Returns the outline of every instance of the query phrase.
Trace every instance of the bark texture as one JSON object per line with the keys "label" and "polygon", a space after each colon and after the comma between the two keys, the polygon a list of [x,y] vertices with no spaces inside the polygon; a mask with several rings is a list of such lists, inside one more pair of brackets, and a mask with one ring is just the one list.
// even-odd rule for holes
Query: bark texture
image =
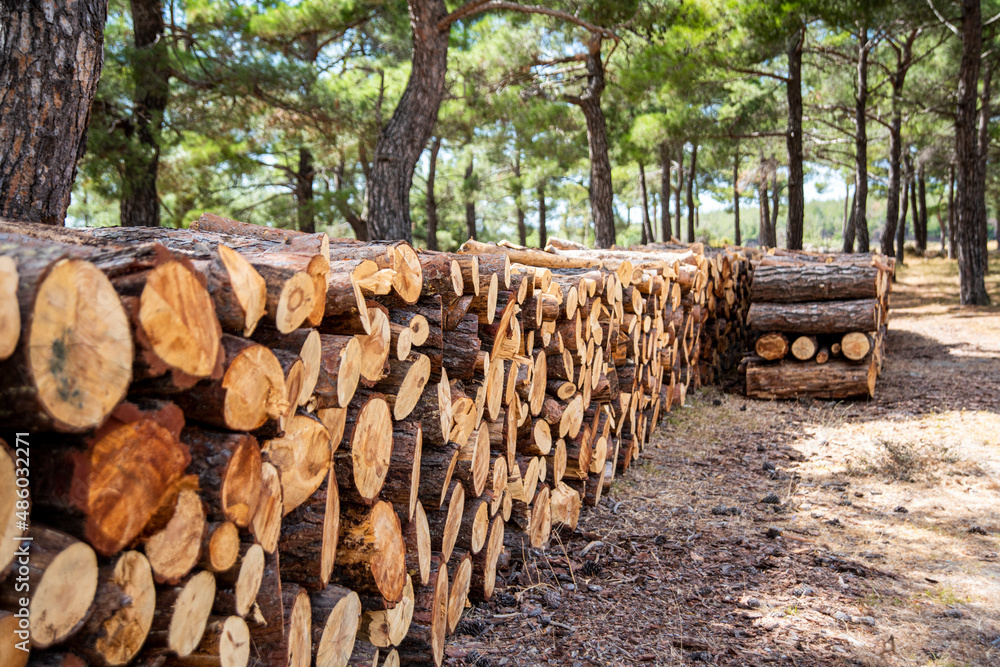
{"label": "bark texture", "polygon": [[786,248],[791,249],[802,249],[804,220],[804,185],[803,162],[802,119],[803,112],[801,67],[802,63],[802,51],[805,30],[804,25],[789,38],[787,50],[789,73],[786,85],[788,108],[788,133],[786,138],[789,166],[788,191],[788,208],[786,228]]}

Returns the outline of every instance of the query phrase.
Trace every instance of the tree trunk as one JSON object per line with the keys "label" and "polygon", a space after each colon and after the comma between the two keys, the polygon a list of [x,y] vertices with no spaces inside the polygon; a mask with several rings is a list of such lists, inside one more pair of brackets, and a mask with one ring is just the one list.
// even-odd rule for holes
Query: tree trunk
{"label": "tree trunk", "polygon": [[123,159],[123,196],[120,204],[121,226],[160,227],[160,215],[157,191],[157,177],[160,148],[159,139],[169,94],[169,71],[166,65],[166,50],[162,2],[158,0],[131,0],[130,4],[134,30],[135,52],[133,67],[133,81],[135,88],[134,104],[131,121],[125,128],[131,143]]}
{"label": "tree trunk", "polygon": [[643,163],[639,161],[639,184],[641,199],[642,210],[641,212],[643,245],[654,242],[655,238],[651,225],[648,204],[648,197],[644,167]]}
{"label": "tree trunk", "polygon": [[868,76],[868,27],[861,27],[858,37],[857,84],[855,103],[855,118],[856,178],[855,201],[853,223],[858,252],[869,253],[869,238],[867,222],[867,200],[868,192],[866,110],[868,94],[867,80]]}
{"label": "tree trunk", "polygon": [[313,165],[313,157],[310,150],[305,147],[299,147],[299,164],[296,176],[295,198],[297,207],[298,231],[306,233],[315,233],[315,209],[313,203],[313,183],[315,172]]}
{"label": "tree trunk", "polygon": [[[917,180],[915,170],[911,159],[908,166],[910,174],[910,193],[911,215],[913,231],[913,235],[918,247],[920,242],[919,221],[919,213],[917,197]],[[900,259],[906,254],[902,253]]]}
{"label": "tree trunk", "polygon": [[435,192],[436,163],[441,146],[441,136],[435,136],[432,142],[430,150],[426,196],[426,214],[427,220],[426,241],[427,249],[434,251],[439,250],[436,236],[438,224],[437,206]]}
{"label": "tree trunk", "polygon": [[908,208],[908,190],[910,186],[910,178],[909,167],[910,159],[908,154],[905,159],[906,169],[902,185],[901,198],[902,202],[901,204],[898,223],[896,227],[896,237],[895,241],[897,262],[902,266],[905,256],[904,249]]}
{"label": "tree trunk", "polygon": [[671,167],[669,148],[668,144],[664,141],[660,146],[661,180],[661,191],[660,195],[661,211],[661,242],[669,242],[671,235],[671,221],[669,211],[669,204],[671,189],[670,175]]}
{"label": "tree trunk", "polygon": [[740,210],[739,175],[739,149],[737,145],[737,149],[734,155],[733,170],[734,233],[735,233],[734,242],[737,246],[741,245]]}
{"label": "tree trunk", "polygon": [[675,193],[675,232],[674,236],[678,239],[682,239],[681,212],[681,202],[682,192],[684,188],[684,151],[682,143],[679,150],[678,163],[677,187]]}
{"label": "tree trunk", "polygon": [[694,142],[691,157],[691,165],[687,185],[688,231],[688,242],[692,244],[695,240],[695,217],[694,196],[693,187],[695,179],[697,164],[697,160],[698,144]]}
{"label": "tree trunk", "polygon": [[514,194],[518,233],[519,244],[526,247],[526,240],[527,232],[525,222],[525,213],[522,202],[523,190],[521,180],[521,157],[519,149],[513,164],[513,172],[516,180],[516,184]]}
{"label": "tree trunk", "polygon": [[595,246],[599,248],[611,248],[615,243],[612,181],[606,123],[601,104],[601,96],[605,87],[604,68],[601,56],[601,39],[596,35],[590,42],[586,59],[588,82],[586,91],[580,97],[566,97],[567,101],[580,106],[586,119],[590,162],[590,185],[589,189],[591,208],[595,232]]}
{"label": "tree trunk", "polygon": [[801,66],[805,27],[801,26],[789,40],[787,53],[788,57],[789,73],[786,86],[788,106],[788,133],[786,139],[789,169],[788,186],[788,209],[786,227],[786,248],[791,249],[802,249],[804,224],[804,184],[803,161],[802,118],[803,111]]}
{"label": "tree trunk", "polygon": [[96,92],[103,62],[103,32],[107,9],[107,0],[84,0],[73,3],[0,2],[0,89],[4,92],[0,101],[0,216],[63,226],[76,174],[76,162],[85,150],[91,103]]}
{"label": "tree trunk", "polygon": [[465,218],[468,238],[476,240],[476,218],[474,194],[475,194],[474,175],[474,156],[470,153],[464,175],[465,205]]}
{"label": "tree trunk", "polygon": [[544,248],[547,243],[547,236],[546,217],[547,213],[545,195],[545,190],[546,182],[544,178],[537,184],[538,204],[538,220],[539,242],[539,247]]}
{"label": "tree trunk", "polygon": [[982,242],[981,202],[985,196],[979,165],[977,134],[977,97],[982,45],[982,26],[980,0],[962,0],[962,52],[957,93],[957,108],[955,128],[957,171],[957,201],[956,232],[960,285],[960,300],[963,305],[985,305],[991,302],[985,288],[986,247]]}
{"label": "tree trunk", "polygon": [[926,186],[925,167],[923,163],[919,164],[917,180],[918,192],[919,216],[915,211],[915,226],[919,231],[917,235],[917,248],[920,253],[926,252],[928,237],[928,218],[927,209]]}
{"label": "tree trunk", "polygon": [[857,197],[857,189],[852,195],[850,213],[845,218],[845,222],[843,232],[843,241],[842,252],[847,253],[854,253],[855,232],[854,219]]}
{"label": "tree trunk", "polygon": [[773,247],[773,242],[770,231],[770,213],[769,208],[770,204],[766,179],[762,179],[758,187],[759,209],[759,244],[763,247]]}
{"label": "tree trunk", "polygon": [[448,15],[444,0],[407,0],[413,39],[411,73],[405,90],[390,120],[383,130],[377,142],[367,192],[369,238],[413,240],[409,210],[409,193],[416,164],[431,135],[445,90],[448,45],[450,29],[438,30],[438,23]]}
{"label": "tree trunk", "polygon": [[949,171],[948,206],[948,259],[955,259],[957,255],[957,235],[956,231],[957,223],[957,216],[955,208],[955,195],[956,171],[954,165],[951,165]]}
{"label": "tree trunk", "polygon": [[983,254],[982,266],[984,274],[989,274],[988,255],[988,217],[985,193],[989,143],[990,138],[989,125],[991,114],[992,78],[993,73],[992,62],[989,58],[982,63],[983,71],[982,77],[983,83],[982,91],[980,95],[980,107],[978,123],[978,139],[977,179],[980,232],[980,244]]}
{"label": "tree trunk", "polygon": [[777,223],[779,214],[780,200],[780,190],[777,183],[777,172],[772,172],[772,202],[770,214],[771,216],[770,220],[769,231],[772,241],[774,247],[777,247]]}
{"label": "tree trunk", "polygon": [[901,160],[902,88],[905,75],[897,59],[897,66],[895,74],[891,77],[892,89],[892,116],[889,129],[889,152],[886,218],[885,224],[880,241],[881,252],[890,257],[896,257],[894,238],[896,234],[899,205],[901,173]]}

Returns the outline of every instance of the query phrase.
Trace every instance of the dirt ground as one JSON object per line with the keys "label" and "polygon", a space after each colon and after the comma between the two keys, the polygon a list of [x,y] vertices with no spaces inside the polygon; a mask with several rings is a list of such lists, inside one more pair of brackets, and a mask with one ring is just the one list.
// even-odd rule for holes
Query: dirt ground
{"label": "dirt ground", "polygon": [[[556,533],[547,552],[515,566],[503,591],[489,604],[470,609],[448,647],[449,665],[732,665],[1000,665],[1000,308],[959,308],[954,263],[910,258],[893,295],[886,364],[874,400],[863,402],[761,402],[717,389],[706,390],[669,414],[642,457],[595,508],[585,508],[576,534]],[[994,262],[989,292],[1000,303],[1000,262]]]}

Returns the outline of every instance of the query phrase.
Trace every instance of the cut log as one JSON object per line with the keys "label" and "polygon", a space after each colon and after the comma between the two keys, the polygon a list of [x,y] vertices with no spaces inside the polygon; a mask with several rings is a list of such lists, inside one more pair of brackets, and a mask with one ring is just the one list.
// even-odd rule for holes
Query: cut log
{"label": "cut log", "polygon": [[313,618],[312,627],[312,642],[316,667],[345,667],[353,651],[361,614],[361,603],[357,594],[349,589],[339,586],[331,585],[321,591],[311,594],[310,598]]}
{"label": "cut log", "polygon": [[362,285],[371,285],[371,281],[380,277],[378,267],[374,262],[362,261],[343,267],[341,262],[335,262],[328,278],[324,310],[324,318],[339,320],[352,323],[364,333],[370,333],[370,316]]}
{"label": "cut log", "polygon": [[461,295],[464,290],[464,281],[461,268],[456,260],[448,254],[423,250],[417,254],[422,270],[422,296],[429,296],[438,295],[447,296]]}
{"label": "cut log", "polygon": [[112,566],[107,566],[100,569],[100,582],[92,612],[83,628],[74,639],[73,648],[86,658],[91,665],[110,666],[128,664],[138,653],[150,630],[155,610],[156,592],[149,562],[140,552],[129,551],[122,554]]}
{"label": "cut log", "polygon": [[489,508],[493,498],[491,492],[478,497],[468,498],[463,512],[460,526],[458,532],[457,546],[461,549],[469,552],[473,555],[478,554],[486,543],[490,515]]}
{"label": "cut log", "polygon": [[252,334],[265,313],[267,289],[266,282],[252,265],[239,253],[220,243],[217,247],[217,256],[202,270],[206,278],[207,288],[215,306],[215,312],[223,329],[247,336]]}
{"label": "cut log", "polygon": [[[390,608],[374,608],[363,611],[359,631],[359,639],[364,640],[377,647],[386,648],[400,644],[408,632],[411,624],[414,608],[414,589],[411,576],[407,574],[403,592],[402,599]],[[385,603],[372,603],[373,607],[377,604]]]}
{"label": "cut log", "polygon": [[399,421],[407,418],[413,410],[422,394],[431,374],[431,366],[429,358],[422,354],[412,354],[403,360],[390,362],[389,367],[389,373],[376,383],[375,390],[384,393],[393,413],[393,419]]}
{"label": "cut log", "polygon": [[306,404],[314,392],[318,380],[322,362],[323,348],[320,334],[315,329],[300,329],[284,335],[271,328],[263,328],[255,332],[255,340],[274,350],[282,350],[292,353],[302,360],[303,366],[303,372],[300,390],[294,405],[302,406]]}
{"label": "cut log", "polygon": [[344,447],[338,450],[334,457],[334,461],[338,482],[346,498],[367,504],[374,502],[383,486],[389,467],[393,444],[392,420],[388,405],[381,394],[370,393],[352,402],[348,408],[345,429]]}
{"label": "cut log", "polygon": [[431,550],[432,551],[430,530],[426,514],[421,503],[417,503],[413,519],[408,521],[404,530],[404,538],[407,548],[407,570],[419,574],[421,585],[427,585],[430,574]]}
{"label": "cut log", "polygon": [[386,363],[391,347],[391,332],[388,318],[382,310],[370,308],[371,334],[357,336],[361,346],[360,355],[360,376],[371,385],[383,377],[383,368]]}
{"label": "cut log", "polygon": [[353,584],[352,588],[366,592],[377,593],[390,603],[401,601],[406,578],[405,551],[400,523],[390,503],[377,502],[371,509],[346,505],[342,507],[341,528],[337,557],[339,576]]}
{"label": "cut log", "polygon": [[304,413],[292,416],[283,436],[265,441],[261,450],[264,457],[279,470],[282,489],[282,513],[286,515],[307,500],[321,486],[331,465],[331,445],[329,432],[317,417]]}
{"label": "cut log", "polygon": [[208,516],[213,520],[231,521],[240,528],[247,527],[256,510],[259,499],[262,461],[260,449],[255,438],[247,434],[221,432],[188,426],[181,434],[181,441],[187,445],[191,454],[191,463],[187,471],[198,476],[199,484],[208,506]]}
{"label": "cut log", "polygon": [[281,563],[282,579],[296,583],[311,591],[321,590],[330,580],[335,564],[340,528],[340,505],[338,488],[334,472],[330,469],[319,489],[283,519],[278,547]]}
{"label": "cut log", "polygon": [[[114,288],[103,272],[89,262],[62,258],[62,249],[22,248],[0,245],[0,254],[14,260],[18,270],[17,299],[20,325],[19,346],[0,366],[0,370],[7,381],[0,389],[0,420],[8,426],[28,428],[44,428],[73,432],[82,431],[99,425],[124,396],[132,375],[132,335],[129,320]],[[5,318],[2,328],[12,328],[16,322]],[[13,334],[7,333],[5,346],[9,347]]]}
{"label": "cut log", "polygon": [[204,213],[190,225],[192,230],[219,233],[264,241],[283,250],[293,252],[318,253],[330,260],[329,239],[327,233],[308,233],[247,223],[226,218],[210,213]]}
{"label": "cut log", "polygon": [[476,601],[487,601],[491,599],[495,588],[497,576],[497,566],[500,556],[504,549],[504,540],[505,524],[502,516],[496,516],[490,524],[488,537],[484,548],[473,556],[473,568],[470,586],[469,596]]}
{"label": "cut log", "polygon": [[463,486],[467,497],[479,497],[485,489],[489,477],[491,453],[489,428],[487,422],[481,421],[479,427],[468,440],[466,444],[460,447],[458,459],[453,475]]}
{"label": "cut log", "polygon": [[877,297],[877,277],[879,270],[873,266],[861,266],[836,263],[803,263],[799,264],[761,264],[754,272],[750,298],[755,302],[775,302],[786,303],[831,300],[869,299]]}
{"label": "cut log", "polygon": [[358,337],[351,335],[337,335],[321,334],[319,338],[320,350],[317,380],[314,386],[314,404],[317,409],[323,409],[339,407],[346,408],[353,397],[359,381],[362,361],[362,346]]}
{"label": "cut log", "polygon": [[266,553],[271,554],[276,550],[280,533],[283,501],[280,474],[276,467],[265,461],[262,465],[262,471],[258,504],[250,525],[251,532],[256,538]]}
{"label": "cut log", "polygon": [[582,500],[579,493],[564,483],[557,483],[550,493],[551,521],[553,526],[564,525],[571,530],[575,530],[577,525],[582,504]]}
{"label": "cut log", "polygon": [[393,504],[400,513],[402,522],[412,521],[418,500],[423,444],[421,423],[409,420],[393,423],[393,445],[387,474],[379,497]]}
{"label": "cut log", "polygon": [[447,448],[435,447],[431,449],[425,449],[422,454],[419,490],[418,494],[419,500],[433,512],[439,509],[443,506],[450,488],[452,476],[458,461],[459,455],[457,445],[452,442]]}
{"label": "cut log", "polygon": [[746,369],[747,395],[752,398],[793,398],[804,396],[833,400],[873,396],[877,376],[876,367],[873,360],[867,363],[856,363],[843,360],[832,359],[824,364],[806,364],[784,361],[770,364],[750,361]]}
{"label": "cut log", "polygon": [[223,335],[223,344],[226,358],[224,373],[220,379],[202,382],[189,390],[177,395],[175,400],[189,418],[219,427],[240,431],[254,430],[264,425],[269,419],[276,420],[287,412],[288,406],[283,369],[274,354],[267,348],[247,340],[229,335]]}
{"label": "cut log", "polygon": [[377,263],[380,269],[391,269],[395,272],[392,283],[394,291],[405,301],[410,304],[415,303],[421,295],[423,283],[423,272],[421,260],[410,244],[404,241],[377,241],[364,243],[339,243],[331,246],[330,260],[355,259],[368,259]]}
{"label": "cut log", "polygon": [[[10,448],[4,440],[0,437],[0,582],[4,579],[14,559],[19,539],[26,533],[30,508],[29,469],[22,464],[30,463],[30,451],[15,439],[15,448]],[[24,480],[19,484],[18,479]]]}
{"label": "cut log", "polygon": [[243,255],[266,282],[266,317],[280,333],[288,333],[306,324],[316,324],[315,313],[319,300],[325,298],[325,293],[317,291],[317,283],[306,265],[310,262],[306,256],[287,253],[248,253]]}
{"label": "cut log", "polygon": [[408,664],[418,664],[430,660],[439,667],[443,660],[448,621],[449,583],[447,565],[439,556],[432,558],[430,584],[415,591],[414,604],[414,613],[409,632],[399,648]]}
{"label": "cut log", "polygon": [[847,359],[853,361],[860,361],[867,357],[874,347],[872,339],[869,334],[862,332],[852,332],[844,335],[840,341],[840,353]]}
{"label": "cut log", "polygon": [[816,364],[824,364],[829,360],[831,355],[831,351],[829,346],[824,345],[819,347],[815,357]]}
{"label": "cut log", "polygon": [[237,527],[233,522],[227,521],[220,522],[207,522],[201,540],[201,554],[199,558],[198,566],[209,571],[216,573],[224,572],[233,568],[239,558],[240,544],[239,532]]}
{"label": "cut log", "polygon": [[427,517],[432,537],[436,537],[438,542],[432,546],[438,547],[444,562],[448,561],[456,544],[464,510],[465,498],[465,493],[461,483],[453,482],[448,494],[449,501],[447,511],[432,511]]}
{"label": "cut log", "polygon": [[815,336],[804,335],[796,337],[790,348],[791,353],[794,358],[803,361],[807,361],[811,359],[815,356],[819,346]]}
{"label": "cut log", "polygon": [[458,560],[452,571],[451,582],[448,597],[448,634],[455,633],[454,632],[463,614],[471,586],[472,570],[472,560],[468,554],[463,554]]}
{"label": "cut log", "polygon": [[[20,619],[6,611],[0,610],[0,664],[11,667],[25,667],[28,663],[30,648],[28,638],[30,631],[27,627],[21,627]],[[79,667],[85,667],[81,659]],[[25,623],[29,622],[25,618]]]}
{"label": "cut log", "polygon": [[265,552],[259,543],[244,543],[241,547],[243,553],[238,567],[218,575],[219,586],[214,603],[213,610],[216,614],[246,617],[253,607],[262,583],[265,567]]}
{"label": "cut log", "polygon": [[21,319],[17,293],[19,281],[17,266],[13,257],[0,255],[0,361],[5,360],[13,354],[20,338]]}
{"label": "cut log", "polygon": [[196,491],[189,489],[178,492],[172,511],[172,516],[163,528],[153,533],[145,539],[144,550],[151,566],[157,583],[173,585],[181,581],[197,564],[200,553],[202,536],[205,530],[205,514],[201,499]]}
{"label": "cut log", "polygon": [[878,303],[874,298],[846,301],[832,301],[786,304],[755,302],[750,306],[748,317],[749,325],[759,331],[778,331],[801,334],[845,333],[855,331],[875,331],[878,327],[877,319]]}
{"label": "cut log", "polygon": [[168,658],[164,663],[165,667],[202,667],[208,665],[223,667],[245,667],[249,662],[252,645],[250,631],[245,621],[236,615],[227,617],[210,617],[206,624],[200,643],[192,653],[185,657]]}
{"label": "cut log", "polygon": [[201,642],[212,608],[216,590],[214,574],[206,571],[199,571],[189,577],[183,585],[159,590],[157,596],[151,631],[147,645],[152,648],[163,648],[180,657],[189,656]]}
{"label": "cut log", "polygon": [[281,584],[281,622],[270,622],[266,625],[254,627],[251,632],[252,638],[263,664],[279,667],[309,667],[312,660],[312,613],[310,599],[305,590],[295,584]]}
{"label": "cut log", "polygon": [[761,335],[758,339],[755,345],[755,350],[758,356],[766,360],[772,361],[782,359],[788,354],[790,346],[788,339],[783,333],[772,332]]}
{"label": "cut log", "polygon": [[49,517],[83,537],[102,555],[114,555],[136,539],[161,507],[172,500],[190,458],[188,449],[176,439],[184,418],[172,404],[157,412],[140,412],[134,405],[122,404],[108,422],[87,440],[87,450],[51,448],[43,458],[38,458],[33,473],[34,518]]}
{"label": "cut log", "polygon": [[472,294],[478,296],[480,293],[480,280],[479,257],[475,255],[456,255],[452,257],[459,265],[462,275],[465,294]]}

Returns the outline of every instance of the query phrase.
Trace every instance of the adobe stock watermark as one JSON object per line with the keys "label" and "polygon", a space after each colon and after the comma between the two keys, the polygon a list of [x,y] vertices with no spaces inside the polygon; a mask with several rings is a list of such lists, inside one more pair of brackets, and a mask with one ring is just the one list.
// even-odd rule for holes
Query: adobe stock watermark
{"label": "adobe stock watermark", "polygon": [[13,539],[20,543],[15,551],[14,568],[14,591],[20,594],[13,616],[18,619],[18,625],[14,632],[18,640],[14,647],[25,652],[29,652],[30,632],[30,619],[29,614],[30,592],[29,570],[31,537],[22,534],[28,530],[30,502],[30,450],[28,433],[16,433],[15,458],[16,499],[15,506],[16,529],[20,532]]}

